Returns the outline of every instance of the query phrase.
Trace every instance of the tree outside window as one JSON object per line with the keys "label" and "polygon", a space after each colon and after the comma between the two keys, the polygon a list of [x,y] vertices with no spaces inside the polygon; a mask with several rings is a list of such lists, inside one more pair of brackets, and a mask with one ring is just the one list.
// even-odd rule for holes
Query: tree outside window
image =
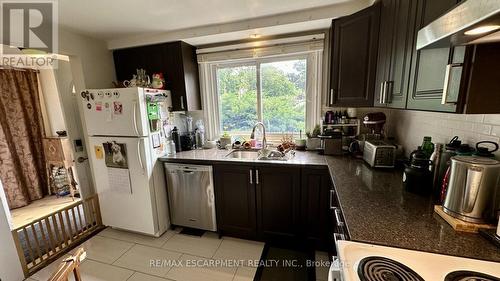
{"label": "tree outside window", "polygon": [[257,61],[251,64],[245,65],[224,66],[217,69],[217,92],[219,99],[219,106],[221,130],[234,134],[249,133],[254,124],[258,121],[263,121],[269,133],[297,133],[305,130],[306,86],[306,77],[307,59],[299,59],[261,62]]}

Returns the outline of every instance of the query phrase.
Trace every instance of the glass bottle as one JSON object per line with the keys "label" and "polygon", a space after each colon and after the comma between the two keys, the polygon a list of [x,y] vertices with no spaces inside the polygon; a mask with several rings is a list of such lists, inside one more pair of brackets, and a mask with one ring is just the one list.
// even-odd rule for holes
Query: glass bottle
{"label": "glass bottle", "polygon": [[175,145],[175,150],[176,152],[180,152],[181,150],[181,146],[180,135],[177,127],[174,127],[172,131],[171,132],[171,138],[173,141]]}
{"label": "glass bottle", "polygon": [[429,136],[424,136],[422,146],[421,146],[423,151],[427,157],[427,158],[431,158],[430,157],[434,151],[434,144],[430,141],[433,139]]}
{"label": "glass bottle", "polygon": [[174,141],[173,140],[169,140],[168,145],[169,149],[168,147],[168,155],[171,156],[176,155],[176,146]]}

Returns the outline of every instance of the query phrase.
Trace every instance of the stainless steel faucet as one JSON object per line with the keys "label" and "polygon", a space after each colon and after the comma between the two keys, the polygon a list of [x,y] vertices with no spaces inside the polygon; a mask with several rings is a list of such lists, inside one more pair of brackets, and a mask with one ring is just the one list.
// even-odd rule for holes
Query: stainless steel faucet
{"label": "stainless steel faucet", "polygon": [[254,126],[252,130],[252,132],[250,138],[253,139],[254,139],[255,135],[255,130],[258,125],[261,125],[262,127],[263,132],[262,147],[263,149],[267,148],[266,133],[265,125],[261,122],[257,122]]}

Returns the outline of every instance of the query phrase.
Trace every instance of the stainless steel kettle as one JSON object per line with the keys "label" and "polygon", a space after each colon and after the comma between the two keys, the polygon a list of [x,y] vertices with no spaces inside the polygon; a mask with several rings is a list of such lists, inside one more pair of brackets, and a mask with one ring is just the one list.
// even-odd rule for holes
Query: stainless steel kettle
{"label": "stainless steel kettle", "polygon": [[451,158],[451,169],[449,182],[443,206],[443,210],[452,216],[468,222],[483,223],[494,221],[497,217],[497,213],[500,209],[500,162],[494,159],[484,157],[468,156],[455,156]]}

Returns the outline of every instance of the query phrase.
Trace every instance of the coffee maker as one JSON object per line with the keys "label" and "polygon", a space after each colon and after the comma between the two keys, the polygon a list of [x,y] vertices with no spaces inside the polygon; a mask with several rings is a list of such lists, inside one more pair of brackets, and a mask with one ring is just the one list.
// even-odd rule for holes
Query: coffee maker
{"label": "coffee maker", "polygon": [[386,122],[386,115],[382,112],[374,112],[372,113],[368,113],[363,117],[363,121],[362,121],[364,126],[370,129],[371,133],[372,134],[364,134],[365,136],[364,135],[365,140],[379,140],[383,139],[383,135],[384,131],[383,129]]}

